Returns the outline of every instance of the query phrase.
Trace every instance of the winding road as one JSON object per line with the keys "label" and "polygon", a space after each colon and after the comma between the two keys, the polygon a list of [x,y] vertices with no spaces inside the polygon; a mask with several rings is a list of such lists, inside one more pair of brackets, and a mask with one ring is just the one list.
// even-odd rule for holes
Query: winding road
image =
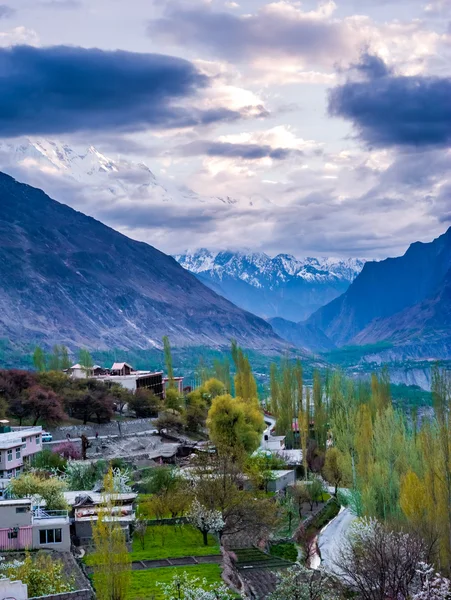
{"label": "winding road", "polygon": [[342,508],[337,516],[325,526],[318,536],[318,546],[321,557],[321,567],[329,572],[339,576],[340,573],[335,564],[339,558],[341,545],[347,534],[351,525],[356,518],[348,508]]}

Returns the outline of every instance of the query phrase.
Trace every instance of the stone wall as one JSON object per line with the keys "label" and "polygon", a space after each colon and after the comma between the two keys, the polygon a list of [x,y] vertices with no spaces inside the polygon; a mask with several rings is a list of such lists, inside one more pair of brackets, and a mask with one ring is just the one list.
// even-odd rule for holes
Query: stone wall
{"label": "stone wall", "polygon": [[32,600],[93,600],[94,596],[91,589],[82,589],[84,590],[79,590],[71,592],[50,595],[29,599]]}
{"label": "stone wall", "polygon": [[[118,422],[113,421],[112,422],[100,425],[93,424],[85,425],[76,425],[60,427],[51,430],[54,441],[61,440],[66,440],[68,432],[72,438],[81,437],[82,433],[88,437],[94,437],[97,433],[101,436],[110,436],[119,434]],[[145,432],[154,429],[153,419],[139,419],[125,420],[121,421],[121,431],[123,435],[128,435]]]}

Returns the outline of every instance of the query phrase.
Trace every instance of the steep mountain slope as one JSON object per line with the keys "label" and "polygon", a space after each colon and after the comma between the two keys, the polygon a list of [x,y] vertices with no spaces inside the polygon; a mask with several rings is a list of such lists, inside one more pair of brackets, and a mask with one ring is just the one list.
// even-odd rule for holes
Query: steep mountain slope
{"label": "steep mountain slope", "polygon": [[308,351],[319,352],[324,352],[332,350],[336,347],[327,336],[319,329],[312,325],[302,322],[297,323],[280,318],[272,318],[269,322],[277,334],[282,338],[286,340],[298,348],[302,348]]}
{"label": "steep mountain slope", "polygon": [[420,343],[426,345],[434,339],[434,344],[444,336],[449,336],[451,332],[450,323],[449,293],[451,261],[451,229],[430,243],[413,243],[402,257],[389,259],[376,263],[370,262],[365,265],[362,271],[346,293],[318,311],[308,320],[308,324],[320,328],[337,346],[352,343],[363,344],[386,340],[399,344]]}
{"label": "steep mountain slope", "polygon": [[5,174],[0,175],[0,336],[16,342],[64,343],[71,347],[84,346],[94,349],[119,348],[147,348],[160,344],[162,335],[168,334],[175,345],[203,344],[213,346],[226,345],[232,337],[245,346],[260,349],[285,346],[266,322],[238,308],[203,285],[174,260],[149,245],[131,240],[99,222],[49,198],[42,191],[20,183]]}
{"label": "steep mountain slope", "polygon": [[364,261],[356,259],[343,260],[326,258],[306,258],[301,260],[289,255],[282,254],[272,258],[263,253],[250,253],[225,251],[213,253],[206,249],[201,249],[195,252],[175,256],[176,260],[184,267],[196,275],[201,281],[239,306],[265,318],[281,317],[289,320],[298,321],[305,319],[319,307],[335,298],[345,291],[363,267]]}

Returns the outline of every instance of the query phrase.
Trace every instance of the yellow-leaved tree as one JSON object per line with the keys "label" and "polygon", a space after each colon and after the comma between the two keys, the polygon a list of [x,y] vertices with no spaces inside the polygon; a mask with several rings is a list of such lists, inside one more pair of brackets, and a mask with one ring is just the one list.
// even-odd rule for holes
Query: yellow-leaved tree
{"label": "yellow-leaved tree", "polygon": [[111,467],[104,479],[104,490],[102,503],[98,511],[98,518],[92,528],[95,547],[95,552],[93,557],[95,590],[98,600],[125,600],[130,582],[131,566],[131,561],[127,546],[125,533],[114,511],[114,499],[115,495],[113,473]]}

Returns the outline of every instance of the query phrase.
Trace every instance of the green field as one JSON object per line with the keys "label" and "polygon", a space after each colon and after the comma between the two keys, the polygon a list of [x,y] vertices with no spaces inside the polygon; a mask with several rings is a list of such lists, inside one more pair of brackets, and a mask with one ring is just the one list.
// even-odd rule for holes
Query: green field
{"label": "green field", "polygon": [[189,525],[176,526],[172,525],[159,525],[157,526],[149,526],[146,533],[143,550],[141,542],[137,537],[134,537],[132,551],[132,561],[171,558],[176,558],[186,556],[199,556],[220,554],[219,546],[217,540],[211,535],[208,536],[208,546],[204,546],[202,534],[196,529]]}
{"label": "green field", "polygon": [[212,584],[221,583],[221,566],[214,564],[207,564],[183,567],[167,567],[152,569],[144,571],[133,571],[131,577],[131,583],[128,594],[128,600],[139,600],[143,599],[150,600],[164,600],[165,597],[158,585],[159,582],[164,583],[169,583],[176,573],[181,573],[185,572],[191,577],[199,577],[202,581],[205,577],[207,584]]}

